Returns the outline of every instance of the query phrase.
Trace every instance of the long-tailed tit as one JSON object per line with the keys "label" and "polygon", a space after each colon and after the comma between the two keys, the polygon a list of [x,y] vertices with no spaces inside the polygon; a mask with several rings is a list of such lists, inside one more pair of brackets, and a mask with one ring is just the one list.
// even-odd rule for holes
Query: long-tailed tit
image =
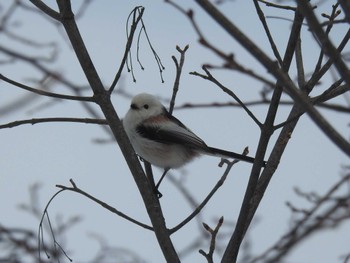
{"label": "long-tailed tit", "polygon": [[[145,160],[154,165],[165,169],[166,171],[172,168],[179,168],[192,160],[196,157],[202,154],[212,155],[227,158],[239,159],[246,162],[253,163],[254,158],[232,152],[227,151],[207,146],[205,142],[195,134],[176,118],[169,113],[159,100],[150,94],[142,93],[133,98],[131,102],[130,108],[123,120],[124,128],[136,153]],[[261,165],[265,166],[265,162]]]}

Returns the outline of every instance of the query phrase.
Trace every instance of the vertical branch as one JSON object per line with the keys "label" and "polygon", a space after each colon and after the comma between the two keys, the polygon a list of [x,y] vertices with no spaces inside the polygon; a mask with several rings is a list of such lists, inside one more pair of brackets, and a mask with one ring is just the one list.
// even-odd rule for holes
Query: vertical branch
{"label": "vertical branch", "polygon": [[[241,243],[248,227],[251,221],[250,220],[252,201],[256,188],[260,172],[260,168],[257,164],[253,166],[248,184],[235,230],[225,251],[222,262],[229,262],[236,261]],[[283,81],[278,80],[276,84],[266,119],[264,124],[261,130],[261,134],[258,146],[256,158],[257,160],[256,164],[263,160],[264,156],[270,137],[273,132],[273,126],[279,103],[282,92]],[[288,72],[295,48],[298,37],[299,36],[302,18],[299,12],[296,12],[292,30],[282,65],[282,69],[284,72]],[[272,175],[275,168],[271,168],[272,166],[268,164],[267,170],[268,168]],[[230,24],[231,29],[238,31],[238,28],[233,28],[233,24]],[[252,44],[254,48],[258,48],[253,43],[249,40],[250,44]],[[243,39],[246,37],[239,36]],[[238,32],[233,35],[236,36]]]}
{"label": "vertical branch", "polygon": [[101,109],[125,158],[143,199],[146,208],[154,229],[157,238],[165,259],[169,262],[179,262],[179,258],[171,241],[164,219],[160,205],[154,194],[131,145],[124,130],[121,122],[112,104],[109,92],[105,90],[103,85],[98,75],[89,55],[74,19],[74,15],[71,9],[71,5],[70,1],[64,0],[57,0],[61,16],[61,21],[71,42],[78,59],[92,89],[94,93],[94,98]]}
{"label": "vertical branch", "polygon": [[179,84],[183,66],[184,65],[185,57],[185,53],[189,47],[189,45],[187,45],[183,48],[185,49],[182,49],[178,46],[176,46],[177,51],[180,53],[180,62],[178,62],[175,56],[172,56],[172,58],[175,64],[176,68],[176,75],[173,88],[173,92],[171,100],[169,109],[169,113],[172,114],[175,105],[175,101],[177,93],[179,88]]}

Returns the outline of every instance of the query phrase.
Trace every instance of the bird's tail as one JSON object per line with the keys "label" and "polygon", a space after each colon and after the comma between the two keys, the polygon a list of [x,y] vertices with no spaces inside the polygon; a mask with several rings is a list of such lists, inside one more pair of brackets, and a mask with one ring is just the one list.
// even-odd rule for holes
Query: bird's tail
{"label": "bird's tail", "polygon": [[[208,147],[209,151],[208,153],[225,158],[231,158],[236,159],[247,162],[252,163],[254,163],[255,159],[252,157],[228,151],[212,147]],[[263,165],[264,168],[266,166],[266,162],[264,160]]]}

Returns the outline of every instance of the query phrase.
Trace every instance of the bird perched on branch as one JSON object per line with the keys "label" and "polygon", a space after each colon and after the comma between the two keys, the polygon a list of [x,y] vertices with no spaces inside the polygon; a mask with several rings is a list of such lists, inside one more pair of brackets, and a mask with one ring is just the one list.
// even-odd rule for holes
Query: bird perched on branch
{"label": "bird perched on branch", "polygon": [[[208,146],[205,142],[184,125],[182,122],[170,114],[157,98],[152,95],[146,93],[142,93],[133,97],[129,110],[123,120],[124,128],[136,153],[143,159],[154,165],[166,169],[157,186],[157,188],[168,170],[172,168],[179,168],[202,154],[216,156],[226,158],[232,158],[251,163],[254,163],[255,159],[251,157],[236,153]],[[265,166],[265,161],[262,165]]]}

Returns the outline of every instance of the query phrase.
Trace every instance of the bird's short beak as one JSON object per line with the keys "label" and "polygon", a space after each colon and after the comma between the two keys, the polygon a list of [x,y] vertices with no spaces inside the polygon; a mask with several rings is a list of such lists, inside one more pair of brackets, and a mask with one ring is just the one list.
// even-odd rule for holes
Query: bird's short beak
{"label": "bird's short beak", "polygon": [[137,104],[132,104],[131,103],[130,108],[136,110],[139,108],[135,105]]}

